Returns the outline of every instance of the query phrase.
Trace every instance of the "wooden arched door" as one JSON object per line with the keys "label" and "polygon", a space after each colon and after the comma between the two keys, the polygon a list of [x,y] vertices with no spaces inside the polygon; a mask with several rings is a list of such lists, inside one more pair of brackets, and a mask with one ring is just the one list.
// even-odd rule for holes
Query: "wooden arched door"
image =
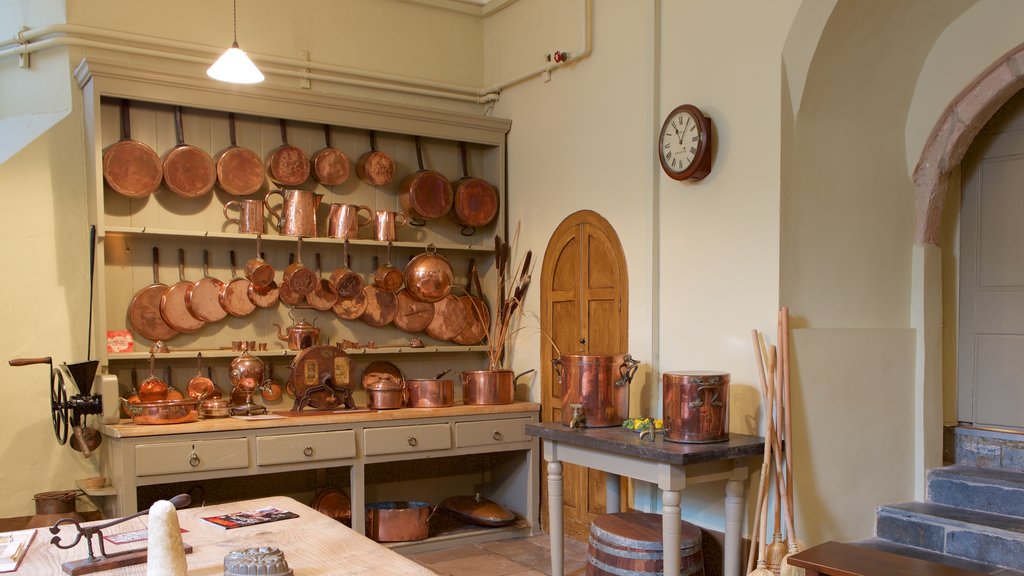
{"label": "wooden arched door", "polygon": [[[541,279],[541,327],[562,354],[624,354],[628,346],[628,280],[625,258],[618,236],[608,221],[595,211],[583,210],[568,216],[557,228],[550,239],[544,255]],[[605,513],[605,488],[603,472],[563,463],[564,509],[563,513],[565,534],[578,539],[586,539],[593,515]],[[561,391],[551,361],[559,355],[550,342],[543,341],[541,353],[542,417],[543,421],[561,421]],[[546,527],[547,515],[545,496],[542,515]],[[542,489],[546,491],[546,482],[541,482]]]}

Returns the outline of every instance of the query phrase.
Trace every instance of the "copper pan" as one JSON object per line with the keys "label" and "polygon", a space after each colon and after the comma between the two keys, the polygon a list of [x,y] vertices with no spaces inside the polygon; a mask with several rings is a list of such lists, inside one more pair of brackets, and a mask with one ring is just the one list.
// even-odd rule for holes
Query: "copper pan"
{"label": "copper pan", "polygon": [[219,299],[220,292],[223,287],[223,282],[209,275],[208,266],[209,257],[208,250],[203,249],[203,277],[187,288],[185,296],[185,302],[189,312],[197,319],[207,323],[214,322],[224,319],[227,313],[220,304]]}
{"label": "copper pan", "polygon": [[209,398],[221,398],[222,394],[220,390],[216,387],[211,378],[202,374],[201,362],[203,353],[199,352],[196,359],[197,365],[197,372],[195,376],[190,379],[186,387],[187,394],[191,398],[199,400]]}
{"label": "copper pan", "polygon": [[[490,311],[483,297],[483,293],[476,267],[475,259],[471,259],[469,277],[466,288],[466,294],[458,297],[466,311],[466,320],[465,325],[461,332],[451,339],[457,344],[468,346],[479,344],[488,335],[490,328]],[[475,285],[476,295],[472,294]]]}
{"label": "copper pan", "polygon": [[103,173],[105,181],[115,192],[130,198],[139,198],[147,196],[158,188],[163,178],[163,168],[159,155],[145,143],[131,139],[130,132],[129,100],[122,99],[120,104],[121,122],[121,139],[106,149],[103,154]]}
{"label": "copper pan", "polygon": [[410,295],[408,289],[402,289],[396,294],[398,307],[397,313],[393,321],[394,325],[404,331],[414,333],[423,331],[430,324],[434,314],[434,304],[421,301],[414,298]]}
{"label": "copper pan", "polygon": [[413,408],[431,408],[450,407],[454,405],[454,381],[449,379],[441,379],[407,379],[406,384],[408,392],[407,406]]}
{"label": "copper pan", "polygon": [[266,164],[268,173],[271,180],[280,185],[287,186],[299,185],[308,179],[310,170],[309,159],[303,151],[295,146],[288,144],[285,119],[280,119],[280,127],[282,144],[270,154]]}
{"label": "copper pan", "polygon": [[180,333],[165,322],[160,313],[160,306],[161,298],[168,288],[168,286],[159,282],[159,258],[158,248],[153,246],[153,283],[137,292],[129,305],[128,314],[129,321],[133,328],[146,338],[154,341],[171,339]]}
{"label": "copper pan", "polygon": [[[283,281],[279,287],[279,300],[289,306],[296,306],[302,304],[305,300],[305,296],[294,291],[291,287],[290,283]],[[293,266],[295,259],[295,253],[289,253],[289,267]]]}
{"label": "copper pan", "polygon": [[149,402],[166,399],[169,386],[167,382],[156,376],[154,368],[155,362],[155,355],[151,353],[149,359],[150,374],[139,386],[139,391],[138,398],[140,402]]}
{"label": "copper pan", "polygon": [[216,180],[216,171],[213,160],[205,150],[185,143],[182,122],[182,110],[179,105],[175,110],[175,129],[177,144],[165,157],[163,163],[163,172],[164,182],[171,191],[184,198],[193,198],[202,196],[211,191]]}
{"label": "copper pan", "polygon": [[250,281],[237,275],[237,267],[235,250],[230,250],[230,259],[232,278],[229,282],[225,283],[218,297],[221,305],[229,314],[235,317],[244,317],[253,312],[257,306],[249,299],[248,292]]}
{"label": "copper pan", "polygon": [[398,309],[397,298],[394,292],[382,289],[375,284],[365,286],[363,293],[365,297],[365,309],[359,317],[368,326],[379,327],[392,323],[397,314]]}
{"label": "copper pan", "polygon": [[[249,299],[259,308],[268,308],[276,305],[280,298],[280,289],[278,285],[271,275],[270,281],[261,287],[251,281],[248,290]],[[258,255],[260,261],[264,261],[264,255],[261,251]]]}
{"label": "copper pan", "polygon": [[391,242],[388,242],[386,264],[376,266],[374,274],[374,281],[378,288],[394,293],[401,289],[404,282],[404,274],[391,264]]}
{"label": "copper pan", "polygon": [[419,170],[405,178],[401,185],[399,198],[403,209],[409,216],[413,225],[424,225],[424,221],[437,219],[447,215],[452,206],[453,198],[452,188],[447,178],[438,172],[424,168],[420,139],[417,135],[415,139],[417,159]]}
{"label": "copper pan", "polygon": [[230,146],[219,154],[216,161],[216,167],[217,183],[222,190],[234,196],[247,196],[253,194],[261,189],[266,179],[264,162],[255,151],[236,145],[235,114],[229,112],[229,126]]}
{"label": "copper pan", "polygon": [[176,424],[198,421],[198,409],[199,401],[194,399],[181,399],[179,400],[162,400],[132,404],[127,404],[126,409],[130,415],[134,424],[143,425]]}
{"label": "copper pan", "polygon": [[317,152],[311,160],[311,170],[315,179],[320,183],[326,186],[340,185],[347,180],[350,174],[350,165],[348,157],[340,150],[333,147],[331,136],[330,126],[325,124],[324,131],[326,147]]}
{"label": "copper pan", "polygon": [[446,297],[434,303],[434,316],[424,331],[431,337],[438,340],[449,341],[461,333],[465,326],[467,315],[465,307],[456,295],[449,293]]}
{"label": "copper pan", "polygon": [[356,163],[356,171],[359,179],[372,186],[384,186],[391,182],[396,172],[396,164],[389,154],[376,150],[375,132],[370,131],[370,150],[362,155]]}
{"label": "copper pan", "polygon": [[261,235],[257,233],[256,242],[256,255],[247,262],[245,266],[245,276],[253,284],[260,288],[267,288],[274,280],[275,271],[272,266],[267,263],[261,249]]}
{"label": "copper pan", "polygon": [[351,269],[348,251],[348,246],[349,242],[347,238],[343,245],[343,254],[342,258],[343,266],[336,269],[332,272],[329,280],[338,295],[338,300],[351,299],[362,293],[365,284],[361,275]]}
{"label": "copper pan", "polygon": [[361,318],[367,307],[367,297],[365,291],[360,291],[357,295],[351,298],[344,299],[340,299],[333,308],[336,315],[343,320],[357,320]]}
{"label": "copper pan", "polygon": [[313,289],[307,296],[307,302],[316,309],[322,311],[330,310],[338,301],[339,295],[334,286],[328,279],[323,278],[321,266],[321,255],[318,251],[315,256],[317,279]]}
{"label": "copper pan", "polygon": [[370,538],[378,542],[394,542],[422,540],[429,536],[429,520],[435,509],[426,502],[418,501],[397,501],[395,502],[375,502],[366,504],[366,521],[365,534]]}
{"label": "copper pan", "polygon": [[482,179],[469,176],[468,171],[467,152],[466,143],[461,141],[460,145],[463,173],[463,177],[452,183],[453,197],[452,209],[448,214],[451,220],[462,227],[461,234],[469,236],[475,234],[476,230],[492,222],[497,215],[499,204],[499,196],[494,186]]}
{"label": "copper pan", "polygon": [[179,282],[169,287],[161,297],[160,308],[161,316],[169,326],[181,333],[190,333],[199,331],[206,323],[192,315],[188,308],[186,301],[188,290],[195,285],[191,282],[184,279],[184,249],[178,249],[178,260]]}

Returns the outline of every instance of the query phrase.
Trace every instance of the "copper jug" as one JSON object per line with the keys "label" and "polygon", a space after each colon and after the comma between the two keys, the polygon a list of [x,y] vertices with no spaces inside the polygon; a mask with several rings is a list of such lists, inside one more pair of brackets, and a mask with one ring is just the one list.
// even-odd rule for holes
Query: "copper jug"
{"label": "copper jug", "polygon": [[288,342],[289,350],[300,350],[318,345],[320,332],[320,329],[314,325],[309,323],[303,319],[284,330],[280,324],[272,324],[278,328],[278,339]]}
{"label": "copper jug", "polygon": [[551,361],[560,380],[562,405],[562,423],[567,426],[573,425],[573,405],[581,405],[581,413],[575,422],[581,427],[604,427],[621,426],[628,415],[629,401],[629,385],[639,365],[630,355],[563,355]]}
{"label": "copper jug", "polygon": [[391,242],[395,240],[397,228],[404,226],[409,223],[409,217],[403,212],[398,212],[386,210],[377,210],[375,214],[374,225],[374,237],[377,241],[386,242]]}
{"label": "copper jug", "polygon": [[663,415],[666,441],[686,443],[704,443],[723,442],[729,440],[729,420],[728,405],[730,374],[724,372],[702,371],[682,371],[663,373]]}
{"label": "copper jug", "polygon": [[[273,190],[267,193],[264,199],[264,204],[270,216],[271,225],[283,235],[303,237],[313,237],[317,236],[316,212],[324,195],[305,190],[293,189]],[[274,210],[269,203],[269,198],[275,194],[279,195],[283,198],[280,212]],[[276,224],[274,218],[278,219]]]}
{"label": "copper jug", "polygon": [[[232,200],[224,204],[223,211],[225,217],[229,223],[237,223],[239,228],[239,233],[248,234],[264,234],[266,230],[264,214],[265,202],[258,199],[248,199],[244,200]],[[228,212],[230,209],[238,210],[239,214],[237,218],[232,218]]]}
{"label": "copper jug", "polygon": [[[332,238],[341,239],[358,239],[359,227],[367,225],[373,220],[374,212],[370,207],[364,205],[348,204],[329,204],[327,235]],[[365,220],[360,218],[360,212],[366,212]]]}

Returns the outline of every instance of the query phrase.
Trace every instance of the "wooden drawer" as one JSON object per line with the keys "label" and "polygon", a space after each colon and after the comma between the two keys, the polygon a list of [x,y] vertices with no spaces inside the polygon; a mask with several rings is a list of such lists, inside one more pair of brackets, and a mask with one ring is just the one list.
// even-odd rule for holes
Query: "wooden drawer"
{"label": "wooden drawer", "polygon": [[364,430],[364,454],[373,455],[421,452],[425,451],[450,449],[452,445],[450,425],[446,424],[432,424],[428,425],[369,428]]}
{"label": "wooden drawer", "polygon": [[247,468],[250,463],[246,438],[230,438],[224,439],[137,445],[135,449],[135,471],[138,476],[197,472],[241,468]]}
{"label": "wooden drawer", "polygon": [[464,447],[507,444],[508,443],[528,441],[530,437],[525,432],[525,425],[532,420],[527,418],[463,422],[455,422],[455,438],[457,447]]}
{"label": "wooden drawer", "polygon": [[338,431],[261,436],[256,437],[256,463],[261,466],[265,465],[286,464],[302,462],[311,462],[356,457],[355,434],[353,430]]}

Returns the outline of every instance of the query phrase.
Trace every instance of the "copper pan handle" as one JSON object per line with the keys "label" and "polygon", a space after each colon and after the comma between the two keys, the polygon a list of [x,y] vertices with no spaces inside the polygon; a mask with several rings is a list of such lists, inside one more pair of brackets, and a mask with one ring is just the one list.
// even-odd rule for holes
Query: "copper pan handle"
{"label": "copper pan handle", "polygon": [[51,364],[52,360],[51,357],[35,357],[31,358],[17,358],[9,360],[9,366],[24,366],[38,364]]}

